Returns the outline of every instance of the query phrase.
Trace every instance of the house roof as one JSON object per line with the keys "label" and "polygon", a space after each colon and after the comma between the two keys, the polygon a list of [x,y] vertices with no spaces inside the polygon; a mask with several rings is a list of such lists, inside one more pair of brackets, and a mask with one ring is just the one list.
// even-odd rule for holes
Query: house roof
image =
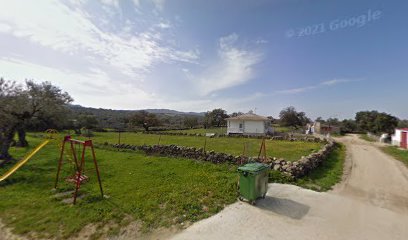
{"label": "house roof", "polygon": [[226,120],[244,120],[261,121],[266,121],[271,120],[266,117],[254,114],[248,113],[249,114],[245,114],[234,117],[227,118]]}
{"label": "house roof", "polygon": [[408,128],[397,128],[397,130],[408,131]]}

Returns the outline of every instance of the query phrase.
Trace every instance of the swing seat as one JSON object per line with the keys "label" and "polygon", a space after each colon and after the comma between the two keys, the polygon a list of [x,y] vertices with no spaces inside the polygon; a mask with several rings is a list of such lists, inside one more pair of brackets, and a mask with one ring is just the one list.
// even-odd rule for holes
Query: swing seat
{"label": "swing seat", "polygon": [[[73,175],[66,178],[66,181],[71,183],[76,184],[77,182],[79,173],[77,171],[76,174]],[[81,174],[80,178],[79,176],[79,182],[82,183],[80,184],[85,183],[89,181],[89,177],[83,174]]]}

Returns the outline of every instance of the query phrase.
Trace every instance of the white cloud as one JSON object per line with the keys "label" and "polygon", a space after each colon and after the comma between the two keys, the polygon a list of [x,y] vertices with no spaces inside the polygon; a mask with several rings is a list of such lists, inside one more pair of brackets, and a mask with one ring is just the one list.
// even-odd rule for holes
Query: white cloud
{"label": "white cloud", "polygon": [[22,83],[26,79],[33,79],[37,81],[49,81],[71,94],[76,103],[84,103],[88,106],[109,108],[132,109],[143,108],[145,104],[150,104],[156,102],[156,97],[152,94],[146,92],[132,85],[111,80],[111,76],[102,70],[97,68],[92,68],[86,73],[78,73],[39,65],[11,58],[0,58],[0,66],[2,76],[7,76],[6,79],[13,80]]}
{"label": "white cloud", "polygon": [[142,0],[133,0],[133,2],[136,7],[140,7],[140,1]]}
{"label": "white cloud", "polygon": [[[45,0],[36,2],[10,1],[0,8],[0,33],[11,37],[6,39],[19,38],[18,43],[38,50],[31,53],[24,49],[15,49],[0,57],[1,77],[22,82],[27,78],[39,81],[50,81],[71,94],[77,104],[88,106],[120,109],[169,108],[186,111],[201,111],[217,107],[223,107],[231,110],[245,108],[246,104],[260,97],[260,93],[238,98],[225,97],[215,92],[248,82],[255,76],[253,67],[261,60],[261,53],[239,46],[239,35],[233,34],[220,38],[216,50],[216,55],[209,66],[203,67],[200,57],[201,53],[198,47],[188,50],[175,49],[172,44],[164,45],[173,29],[163,30],[177,26],[163,18],[159,17],[153,21],[140,23],[116,16],[114,20],[120,22],[113,31],[106,31],[100,22],[104,19],[96,18],[95,12],[87,12],[85,8],[87,4],[83,1],[72,1],[69,6],[57,1]],[[191,86],[189,80],[197,91],[188,96],[171,96],[165,94],[169,91],[153,93],[146,89],[155,89],[155,76],[150,78],[149,74],[159,63],[170,63],[174,65],[185,86]],[[118,6],[115,1],[106,1],[104,6],[114,9]],[[143,25],[147,30],[136,32],[137,27]],[[114,24],[108,21],[107,30]],[[157,74],[159,79],[169,77]],[[164,6],[165,1],[155,3]],[[196,74],[198,69],[202,69],[201,74]],[[13,46],[13,43],[7,42],[7,46]],[[0,51],[6,49],[0,45]],[[20,7],[23,2],[26,8]],[[41,58],[37,53],[41,51]],[[147,78],[144,82],[138,81]]]}
{"label": "white cloud", "polygon": [[[165,0],[144,0],[147,2],[151,2],[155,8],[161,11],[163,11],[163,10],[165,6]],[[133,0],[133,2],[136,8],[140,8],[141,6],[141,4],[142,0]]]}
{"label": "white cloud", "polygon": [[157,9],[161,10],[161,12],[164,8],[165,4],[165,0],[151,0]]}
{"label": "white cloud", "polygon": [[162,22],[156,25],[156,26],[162,29],[166,29],[171,28],[171,24],[167,22]]}
{"label": "white cloud", "polygon": [[12,29],[10,25],[4,23],[0,23],[0,32],[6,33],[8,32]]}
{"label": "white cloud", "polygon": [[102,3],[106,5],[116,7],[114,8],[119,8],[120,4],[119,6],[119,0],[101,0]]}
{"label": "white cloud", "polygon": [[221,49],[226,49],[230,48],[235,44],[239,37],[236,33],[232,33],[232,34],[222,37],[219,40],[219,45]]}
{"label": "white cloud", "polygon": [[[60,87],[72,95],[75,104],[83,104],[88,107],[121,109],[167,108],[182,111],[195,111],[200,112],[220,107],[229,111],[247,111],[250,107],[251,103],[265,95],[261,93],[254,93],[239,98],[231,97],[217,97],[217,101],[210,97],[204,97],[193,99],[171,100],[164,98],[159,95],[147,92],[133,84],[114,81],[110,75],[104,71],[98,68],[92,68],[87,72],[80,73],[39,65],[13,58],[0,58],[0,69],[2,69],[2,76],[7,76],[6,79],[15,80],[20,83],[23,83],[25,79],[33,79],[36,81],[49,81],[53,84]],[[182,69],[183,72],[189,73],[189,69]]]}
{"label": "white cloud", "polygon": [[276,91],[274,94],[296,94],[312,90],[324,87],[332,86],[343,83],[346,83],[360,81],[363,79],[333,79],[331,80],[324,81],[318,84],[314,85],[307,86],[298,88],[294,88]]}
{"label": "white cloud", "polygon": [[335,85],[341,83],[345,83],[352,82],[361,81],[361,79],[335,79],[331,80],[325,81],[320,84],[325,85],[329,85],[327,86]]}
{"label": "white cloud", "polygon": [[235,47],[235,44],[238,39],[238,35],[234,33],[233,34],[220,38],[219,40],[218,59],[215,60],[213,65],[208,68],[200,75],[192,78],[198,89],[201,95],[207,95],[214,92],[246,83],[254,77],[254,67],[261,59],[261,54],[257,52]]}
{"label": "white cloud", "polygon": [[310,86],[298,88],[295,88],[283,90],[278,91],[275,93],[282,94],[295,94],[305,92],[309,90],[312,90],[318,88],[318,85],[314,85],[316,86]]}
{"label": "white cloud", "polygon": [[[2,25],[1,31],[7,30],[14,36],[64,53],[90,56],[118,69],[119,71],[132,77],[139,76],[148,72],[154,64],[161,62],[175,61],[192,62],[198,58],[195,52],[178,50],[165,46],[160,43],[161,39],[160,33],[156,31],[146,31],[130,37],[120,36],[110,32],[101,31],[91,20],[87,13],[82,9],[76,8],[72,9],[58,1],[16,1],[5,2],[0,9],[0,22]],[[108,5],[118,6],[117,1],[105,1]],[[11,26],[12,30],[3,26]],[[26,6],[21,9],[21,5]]]}
{"label": "white cloud", "polygon": [[267,40],[263,39],[258,39],[254,42],[257,44],[266,44],[269,42]]}

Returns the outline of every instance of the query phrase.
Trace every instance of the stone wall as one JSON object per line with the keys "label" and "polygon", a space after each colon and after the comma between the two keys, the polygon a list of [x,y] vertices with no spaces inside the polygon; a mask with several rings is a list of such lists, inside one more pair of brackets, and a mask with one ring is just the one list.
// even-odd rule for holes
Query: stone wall
{"label": "stone wall", "polygon": [[312,170],[318,167],[328,156],[335,148],[337,144],[333,141],[328,141],[318,152],[312,153],[306,157],[302,156],[298,161],[293,162],[282,159],[277,159],[275,158],[271,160],[270,159],[271,169],[281,172],[293,178],[299,178],[304,176],[308,174]]}
{"label": "stone wall", "polygon": [[[211,137],[223,137],[242,138],[262,139],[263,138],[273,140],[277,140],[296,141],[317,142],[322,142],[326,140],[317,137],[304,135],[303,136],[299,135],[286,134],[278,136],[263,136],[261,135],[257,136],[253,135],[253,136],[234,134],[235,135],[219,134],[215,134],[215,135]],[[144,132],[144,134],[162,135],[175,136],[200,136],[202,137],[206,135],[204,134],[194,133],[172,132]]]}
{"label": "stone wall", "polygon": [[[150,155],[158,155],[172,157],[179,157],[211,162],[217,164],[224,163],[228,163],[240,165],[259,159],[240,156],[235,156],[224,153],[217,153],[213,151],[205,151],[201,148],[188,147],[172,145],[144,145],[140,146],[124,144],[114,144],[110,146],[119,149],[125,149],[137,151],[142,151]],[[302,177],[308,174],[312,170],[318,167],[328,156],[332,152],[336,146],[335,141],[327,141],[325,145],[317,152],[313,153],[294,162],[283,159],[271,158],[266,159],[265,163],[269,164],[273,170],[279,171],[294,179]]]}
{"label": "stone wall", "polygon": [[201,148],[187,147],[183,146],[169,145],[144,145],[140,146],[123,144],[113,144],[112,147],[121,149],[138,150],[142,151],[149,155],[157,155],[173,157],[179,157],[199,160],[206,161],[218,164],[221,163],[243,164],[248,162],[248,157],[238,156],[234,156],[229,154],[223,153],[217,153],[213,151],[205,151]]}

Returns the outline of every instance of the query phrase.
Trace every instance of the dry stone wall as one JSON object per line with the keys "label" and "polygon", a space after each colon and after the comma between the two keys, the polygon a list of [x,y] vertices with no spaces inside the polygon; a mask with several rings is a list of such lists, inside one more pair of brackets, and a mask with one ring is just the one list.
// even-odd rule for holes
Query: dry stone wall
{"label": "dry stone wall", "polygon": [[[242,156],[236,156],[224,153],[217,153],[213,151],[205,151],[201,148],[188,147],[172,145],[142,145],[142,146],[123,144],[114,144],[110,146],[119,149],[125,149],[137,151],[142,151],[150,155],[156,155],[172,157],[179,157],[210,162],[215,164],[226,163],[241,165],[252,161],[259,160],[259,159]],[[308,174],[312,170],[318,167],[328,156],[332,152],[336,146],[336,142],[329,140],[318,152],[312,153],[310,155],[301,157],[299,160],[294,162],[283,159],[271,158],[266,159],[264,162],[270,165],[272,169],[281,172],[294,179],[302,177]]]}
{"label": "dry stone wall", "polygon": [[[317,142],[321,142],[326,140],[319,138],[311,136],[301,135],[283,134],[285,135],[276,136],[248,135],[241,135],[237,134],[235,135],[219,134],[215,134],[210,138],[215,137],[223,137],[242,138],[263,139],[263,138],[273,140],[277,140],[296,141]],[[195,133],[171,132],[144,132],[144,134],[162,135],[175,136],[206,136],[205,134]]]}

